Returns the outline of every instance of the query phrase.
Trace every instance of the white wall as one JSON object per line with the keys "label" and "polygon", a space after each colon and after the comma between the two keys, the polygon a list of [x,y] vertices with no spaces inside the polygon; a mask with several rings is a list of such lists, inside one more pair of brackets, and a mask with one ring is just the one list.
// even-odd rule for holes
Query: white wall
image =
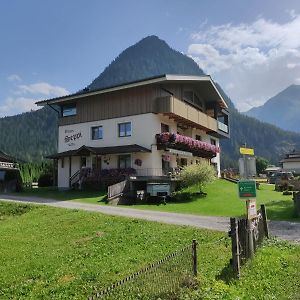
{"label": "white wall", "polygon": [[283,169],[300,169],[300,161],[298,162],[283,162]]}
{"label": "white wall", "polygon": [[59,159],[58,162],[58,187],[61,188],[69,188],[69,159],[70,158],[66,157],[63,159],[64,161],[64,167],[62,168],[62,159]]}
{"label": "white wall", "polygon": [[[59,135],[58,152],[62,152],[77,149],[82,146],[103,147],[124,145],[137,144],[146,148],[151,149],[151,144],[155,144],[155,134],[160,132],[160,123],[157,115],[151,113],[139,115],[100,121],[90,122],[64,126],[59,126]],[[132,132],[130,137],[118,137],[118,123],[131,122],[131,128]],[[91,128],[95,126],[103,126],[103,139],[97,140],[91,140]],[[70,142],[65,142],[65,137],[67,136],[78,135],[77,138]]]}
{"label": "white wall", "polygon": [[[170,132],[176,133],[178,131],[190,137],[194,138],[198,135],[202,136],[202,141],[210,143],[211,138],[215,139],[219,147],[219,140],[206,134],[203,130],[192,128],[185,130],[181,130],[177,128],[177,123],[165,116],[158,114],[145,114],[120,118],[62,126],[59,127],[59,139],[58,148],[59,152],[77,149],[82,146],[101,147],[117,146],[135,144],[142,146],[152,151],[152,153],[132,153],[132,165],[130,166],[138,170],[143,169],[152,169],[153,174],[163,166],[161,164],[163,151],[158,151],[156,145],[155,134],[161,133],[161,123],[169,125]],[[68,187],[69,183],[69,165],[68,158],[65,158],[64,168],[61,168],[61,162],[59,159],[58,172],[58,187]],[[102,169],[118,168],[118,155],[107,155],[102,158]],[[118,123],[131,122],[131,137],[118,137]],[[91,140],[91,128],[95,126],[103,126],[103,139],[99,140]],[[71,176],[80,169],[80,157],[73,157],[72,161]],[[218,164],[218,172],[220,176],[220,155],[219,154],[211,161]],[[170,167],[176,167],[176,155],[171,155]],[[69,142],[65,142],[65,136],[77,135],[77,138]],[[188,164],[195,163],[198,157],[188,158]],[[135,165],[134,161],[138,158],[142,160],[142,166]],[[91,158],[87,158],[87,166],[91,168]],[[104,162],[104,158],[109,158],[109,165]]]}

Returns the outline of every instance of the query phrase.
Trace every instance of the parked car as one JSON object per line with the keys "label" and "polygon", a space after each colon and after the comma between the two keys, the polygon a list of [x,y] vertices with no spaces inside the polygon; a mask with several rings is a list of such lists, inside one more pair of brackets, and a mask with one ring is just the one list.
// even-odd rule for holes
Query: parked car
{"label": "parked car", "polygon": [[273,184],[275,184],[277,180],[289,180],[294,178],[293,174],[291,173],[293,172],[277,172],[272,174],[271,175],[269,179],[268,178],[268,183]]}

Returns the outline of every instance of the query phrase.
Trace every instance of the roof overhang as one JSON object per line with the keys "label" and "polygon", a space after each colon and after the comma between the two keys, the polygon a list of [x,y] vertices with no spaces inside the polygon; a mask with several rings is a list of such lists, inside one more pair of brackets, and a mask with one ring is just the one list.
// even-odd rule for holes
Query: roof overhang
{"label": "roof overhang", "polygon": [[127,145],[108,147],[91,147],[85,146],[85,145],[75,150],[71,150],[63,152],[62,152],[48,156],[45,158],[53,159],[57,159],[65,157],[76,156],[87,156],[91,154],[98,155],[118,154],[131,153],[144,153],[151,152],[151,150],[136,144],[131,144],[133,145]]}
{"label": "roof overhang", "polygon": [[64,102],[68,102],[72,101],[86,97],[127,89],[142,86],[153,84],[159,84],[176,82],[181,83],[192,83],[196,84],[201,89],[204,94],[204,97],[210,100],[217,101],[221,101],[223,108],[228,108],[226,103],[211,77],[208,75],[198,76],[176,75],[172,75],[167,74],[142,80],[128,83],[120,85],[97,90],[90,91],[86,91],[65,96],[36,102],[37,106],[53,105],[58,104]]}

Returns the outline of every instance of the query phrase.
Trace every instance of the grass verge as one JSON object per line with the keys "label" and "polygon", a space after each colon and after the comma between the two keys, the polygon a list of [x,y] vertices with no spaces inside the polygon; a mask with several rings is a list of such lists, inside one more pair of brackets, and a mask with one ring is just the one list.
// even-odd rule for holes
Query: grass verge
{"label": "grass verge", "polygon": [[[297,275],[300,267],[300,246],[274,241],[265,244],[253,262],[244,267],[241,281],[228,279],[229,270],[228,265],[231,247],[229,238],[223,233],[181,226],[175,226],[139,220],[108,216],[90,212],[24,205],[29,208],[21,214],[11,212],[9,217],[0,222],[0,299],[82,299],[90,295],[97,289],[101,289],[175,250],[189,243],[195,237],[199,243],[199,259],[198,263],[200,290],[191,293],[185,292],[184,299],[286,299],[290,296],[300,294],[299,279]],[[19,211],[20,204],[8,203],[0,206],[0,211]]]}

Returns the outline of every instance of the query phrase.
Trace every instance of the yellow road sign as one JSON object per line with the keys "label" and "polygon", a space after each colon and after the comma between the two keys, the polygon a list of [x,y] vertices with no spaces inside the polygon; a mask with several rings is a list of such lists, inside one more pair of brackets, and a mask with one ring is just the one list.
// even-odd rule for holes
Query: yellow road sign
{"label": "yellow road sign", "polygon": [[248,148],[240,147],[240,154],[247,155],[254,155],[254,149],[252,148]]}

